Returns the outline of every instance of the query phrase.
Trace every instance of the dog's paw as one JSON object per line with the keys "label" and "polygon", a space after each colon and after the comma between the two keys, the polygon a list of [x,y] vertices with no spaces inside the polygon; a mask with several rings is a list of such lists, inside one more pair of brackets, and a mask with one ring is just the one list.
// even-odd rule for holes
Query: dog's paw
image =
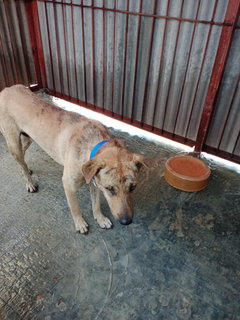
{"label": "dog's paw", "polygon": [[38,191],[38,186],[39,185],[35,184],[36,185],[29,183],[27,185],[27,191],[31,193],[34,193]]}
{"label": "dog's paw", "polygon": [[88,232],[88,225],[86,221],[81,217],[82,218],[75,219],[75,225],[76,231],[82,234],[87,234]]}
{"label": "dog's paw", "polygon": [[112,223],[107,217],[103,216],[100,217],[96,219],[97,221],[97,222],[101,228],[106,229],[111,229],[112,227]]}

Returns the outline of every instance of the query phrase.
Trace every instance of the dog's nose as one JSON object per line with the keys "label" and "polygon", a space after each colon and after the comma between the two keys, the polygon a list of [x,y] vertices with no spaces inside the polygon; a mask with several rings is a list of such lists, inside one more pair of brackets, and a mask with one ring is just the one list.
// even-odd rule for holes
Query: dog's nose
{"label": "dog's nose", "polygon": [[118,221],[123,225],[128,225],[132,223],[132,218],[124,217],[125,218],[122,218]]}

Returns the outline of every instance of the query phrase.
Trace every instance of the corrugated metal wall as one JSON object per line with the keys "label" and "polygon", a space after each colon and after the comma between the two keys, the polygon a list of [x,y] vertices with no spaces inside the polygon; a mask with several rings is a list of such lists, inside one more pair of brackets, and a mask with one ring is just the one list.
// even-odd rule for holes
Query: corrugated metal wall
{"label": "corrugated metal wall", "polygon": [[47,73],[48,87],[56,92],[76,99],[130,119],[130,121],[151,127],[155,131],[174,139],[178,138],[186,143],[193,144],[196,138],[200,116],[203,107],[228,2],[224,0],[182,0],[168,1],[130,0],[123,1],[83,0],[67,1],[39,1],[38,5]]}
{"label": "corrugated metal wall", "polygon": [[216,107],[214,112],[204,148],[207,151],[224,156],[224,153],[228,153],[232,155],[232,158],[240,155],[240,29],[236,28],[233,38],[229,55],[223,76],[221,84],[216,103]]}
{"label": "corrugated metal wall", "polygon": [[26,85],[37,83],[32,53],[31,42],[30,42],[28,26],[26,16],[24,1],[6,1],[0,0],[0,90],[7,86],[9,86],[18,83],[22,83]]}
{"label": "corrugated metal wall", "polygon": [[[0,75],[0,87],[19,82],[27,84],[38,82],[40,86],[45,85],[56,95],[99,111],[180,142],[193,146],[198,139],[200,124],[206,97],[213,72],[219,42],[224,28],[233,26],[233,22],[225,19],[229,5],[237,7],[237,0],[83,0],[0,0],[0,67],[3,71]],[[240,162],[240,154],[239,119],[240,115],[239,100],[240,56],[239,52],[240,18],[235,29],[230,52],[217,98],[213,115],[203,149]],[[28,24],[31,32],[29,37]]]}

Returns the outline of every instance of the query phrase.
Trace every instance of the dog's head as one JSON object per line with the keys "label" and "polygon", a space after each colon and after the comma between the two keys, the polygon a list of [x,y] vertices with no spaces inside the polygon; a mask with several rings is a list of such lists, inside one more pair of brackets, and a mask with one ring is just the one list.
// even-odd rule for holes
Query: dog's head
{"label": "dog's head", "polygon": [[133,214],[131,203],[131,193],[135,190],[137,183],[137,174],[142,166],[150,167],[152,164],[151,160],[144,158],[144,156],[132,153],[128,151],[124,148],[120,148],[115,146],[115,147],[106,148],[98,155],[91,160],[88,161],[83,165],[82,170],[84,176],[87,183],[90,183],[93,178],[96,185],[103,193],[108,203],[113,216],[117,220],[123,225],[127,225],[132,222]]}

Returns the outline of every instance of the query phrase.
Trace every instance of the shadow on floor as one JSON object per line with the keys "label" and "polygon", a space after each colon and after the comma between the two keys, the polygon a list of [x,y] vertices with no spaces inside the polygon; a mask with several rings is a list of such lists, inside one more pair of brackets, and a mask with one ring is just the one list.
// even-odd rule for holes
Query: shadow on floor
{"label": "shadow on floor", "polygon": [[[159,168],[143,173],[134,195],[135,207],[134,223],[126,227],[115,222],[113,229],[106,231],[99,228],[92,217],[90,199],[87,185],[78,193],[86,219],[90,225],[90,233],[86,236],[75,233],[73,223],[66,201],[61,181],[62,169],[33,143],[27,154],[27,161],[34,172],[33,179],[39,183],[39,193],[28,195],[18,166],[7,151],[4,139],[0,134],[0,307],[0,319],[83,320],[91,319],[116,320],[141,319],[204,319],[240,319],[240,175],[235,172],[211,163],[212,173],[208,186],[205,190],[195,193],[187,193],[179,191],[166,184],[162,174],[162,167],[165,160],[180,151],[135,137],[113,131],[114,135],[123,138],[129,149],[161,160]],[[113,220],[105,201],[103,207],[105,214]]]}

